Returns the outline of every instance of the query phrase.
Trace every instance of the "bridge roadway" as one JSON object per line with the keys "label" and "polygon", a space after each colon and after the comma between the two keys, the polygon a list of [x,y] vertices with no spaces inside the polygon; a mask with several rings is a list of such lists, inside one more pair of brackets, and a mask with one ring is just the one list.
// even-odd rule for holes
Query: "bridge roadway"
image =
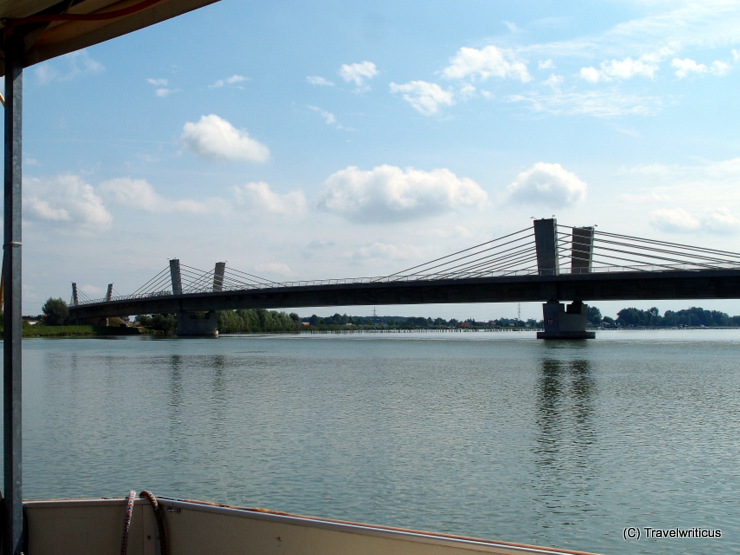
{"label": "bridge roadway", "polygon": [[80,320],[142,314],[211,311],[245,308],[281,309],[286,308],[368,305],[424,304],[574,301],[655,300],[678,299],[740,299],[740,269],[711,269],[711,270],[619,271],[579,274],[508,276],[456,279],[306,285],[155,296],[122,299],[70,306],[70,314]]}

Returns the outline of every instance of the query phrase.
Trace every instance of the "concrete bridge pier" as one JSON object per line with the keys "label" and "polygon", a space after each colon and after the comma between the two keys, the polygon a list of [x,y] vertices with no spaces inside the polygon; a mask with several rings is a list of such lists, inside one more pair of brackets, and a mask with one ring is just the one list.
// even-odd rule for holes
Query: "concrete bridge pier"
{"label": "concrete bridge pier", "polygon": [[[206,337],[218,337],[218,317],[216,311],[194,312],[190,312],[181,310],[176,313],[177,317],[177,326],[176,335],[183,337],[187,336]],[[173,295],[183,295],[182,279],[179,259],[170,259],[170,270]],[[223,286],[225,267],[225,263],[217,263],[214,272],[213,291],[221,291]]]}
{"label": "concrete bridge pier", "polygon": [[179,336],[204,337],[218,337],[218,319],[216,311],[202,312],[189,312],[181,311],[177,313],[177,327],[176,334]]}
{"label": "concrete bridge pier", "polygon": [[565,304],[554,299],[543,304],[544,327],[544,331],[537,333],[537,339],[591,339],[595,338],[595,332],[586,331],[587,324],[588,306],[580,301],[574,301],[566,307]]}

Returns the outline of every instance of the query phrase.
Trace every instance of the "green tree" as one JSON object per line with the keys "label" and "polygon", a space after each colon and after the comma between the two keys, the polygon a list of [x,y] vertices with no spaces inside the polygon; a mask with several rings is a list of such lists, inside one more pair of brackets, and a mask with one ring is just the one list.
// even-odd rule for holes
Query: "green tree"
{"label": "green tree", "polygon": [[153,320],[151,315],[140,315],[136,316],[135,321],[139,323],[139,325],[145,328],[152,328],[153,326]]}
{"label": "green tree", "polygon": [[158,330],[170,335],[175,333],[177,329],[177,318],[175,314],[152,314],[152,329]]}
{"label": "green tree", "polygon": [[590,324],[597,326],[601,324],[602,320],[602,315],[600,311],[597,307],[593,306],[588,307],[587,319]]}
{"label": "green tree", "polygon": [[69,318],[69,309],[67,303],[60,298],[55,299],[49,298],[43,306],[42,310],[44,314],[43,320],[45,325],[54,326],[66,324]]}

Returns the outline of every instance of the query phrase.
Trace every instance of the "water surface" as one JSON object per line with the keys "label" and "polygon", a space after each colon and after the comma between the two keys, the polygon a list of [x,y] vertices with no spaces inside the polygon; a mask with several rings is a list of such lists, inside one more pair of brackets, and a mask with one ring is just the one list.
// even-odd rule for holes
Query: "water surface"
{"label": "water surface", "polygon": [[[740,330],[677,330],[657,332],[601,332],[595,341],[543,342],[530,333],[427,333],[259,336],[225,336],[218,339],[33,339],[24,341],[24,497],[124,496],[130,489],[150,489],[158,494],[382,524],[609,553],[710,553],[740,549],[740,429]],[[721,529],[722,539],[647,539],[626,543],[622,530],[629,527]]]}

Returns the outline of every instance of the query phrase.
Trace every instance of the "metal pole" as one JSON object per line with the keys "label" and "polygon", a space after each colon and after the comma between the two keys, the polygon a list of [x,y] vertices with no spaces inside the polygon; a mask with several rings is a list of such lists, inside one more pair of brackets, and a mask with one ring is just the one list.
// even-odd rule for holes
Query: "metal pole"
{"label": "metal pole", "polygon": [[4,227],[3,272],[5,280],[4,303],[4,383],[3,399],[4,427],[4,487],[2,503],[3,513],[3,554],[23,553],[25,541],[22,500],[21,405],[22,366],[21,362],[22,344],[21,281],[22,271],[21,262],[22,134],[22,62],[23,44],[22,37],[10,35],[5,37],[5,93],[6,97],[4,113]]}

